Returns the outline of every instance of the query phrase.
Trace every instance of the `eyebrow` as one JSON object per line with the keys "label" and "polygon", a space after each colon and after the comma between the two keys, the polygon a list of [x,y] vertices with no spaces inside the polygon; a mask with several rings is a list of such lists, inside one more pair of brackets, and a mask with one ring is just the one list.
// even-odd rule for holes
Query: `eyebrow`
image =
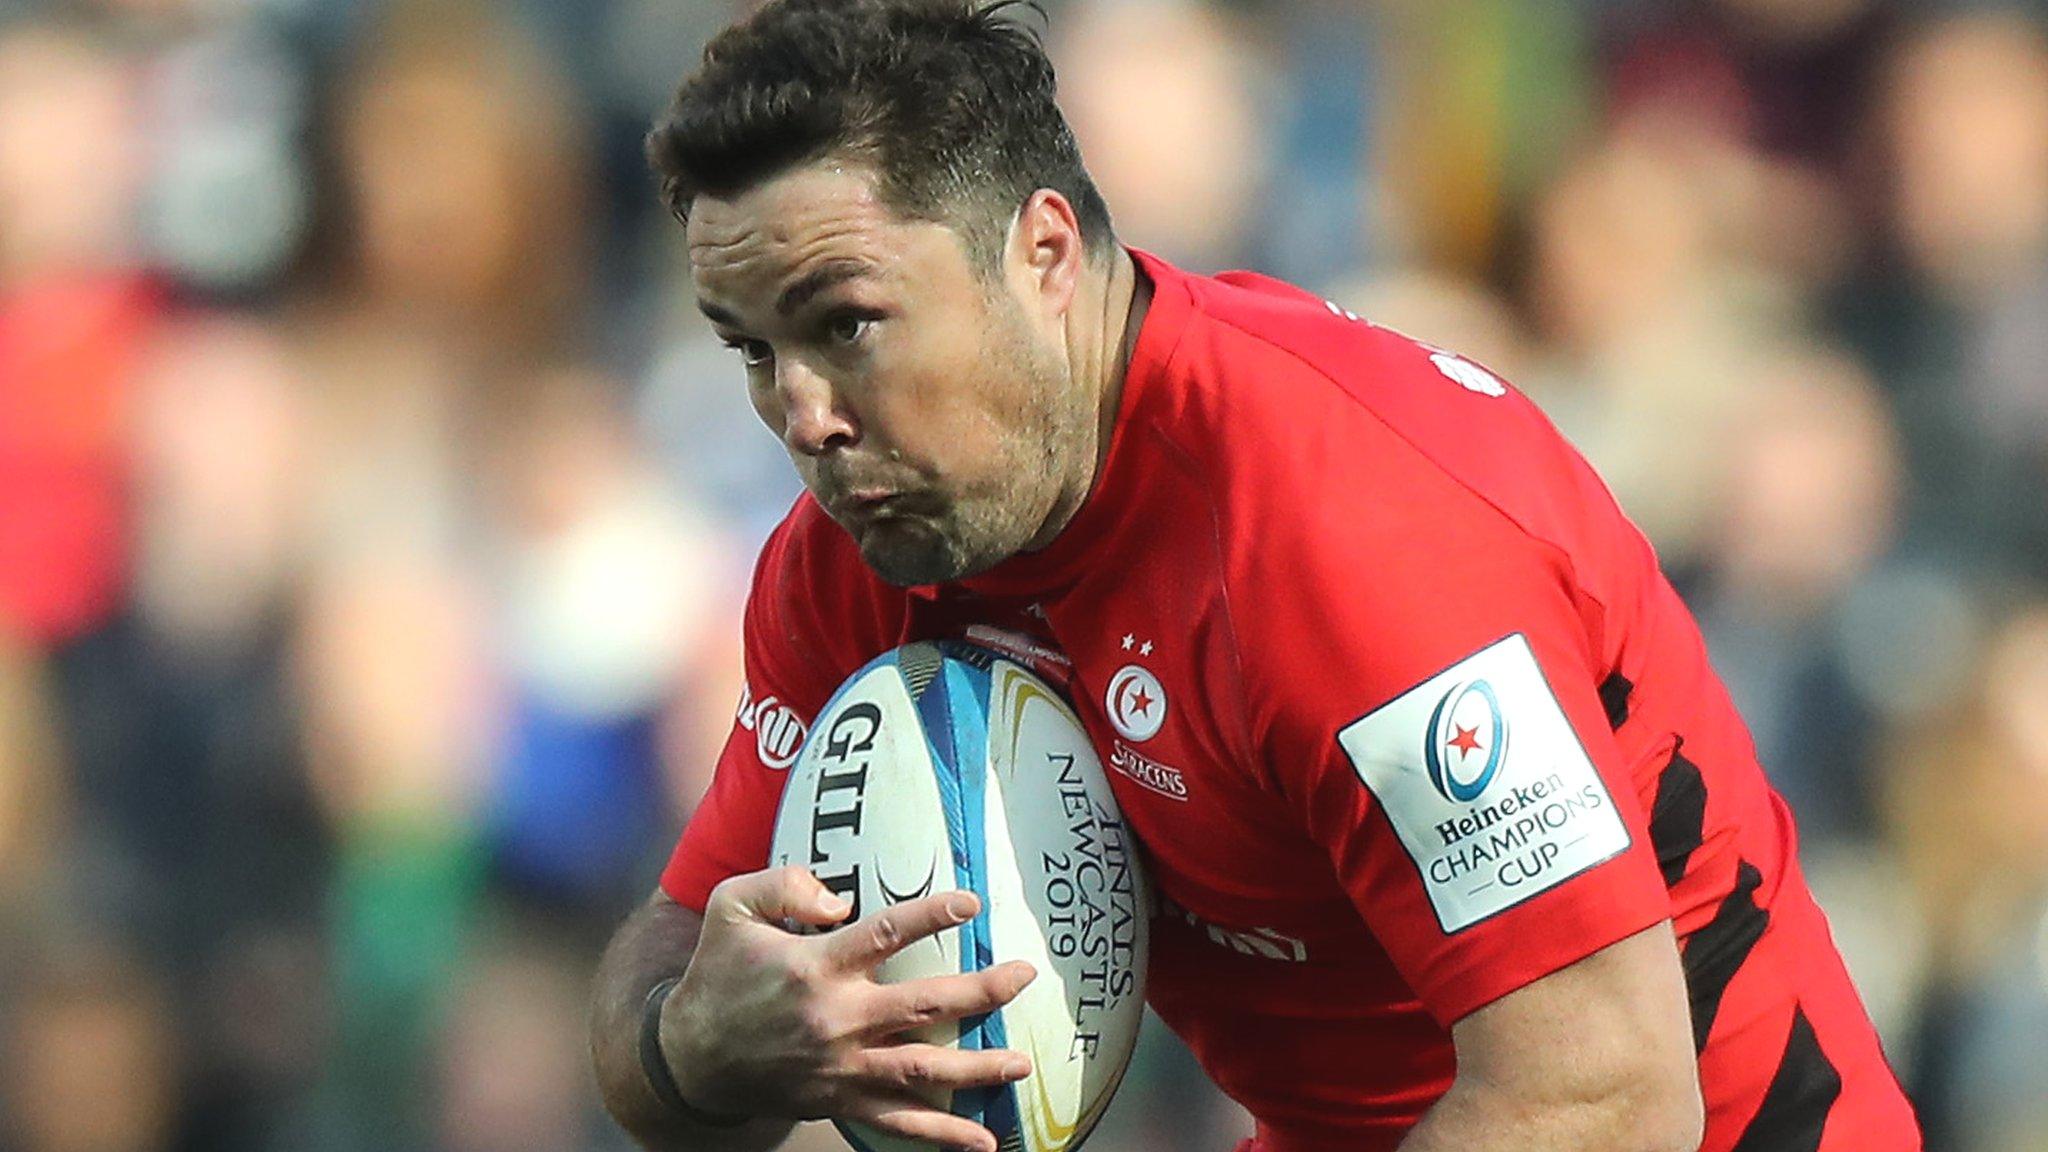
{"label": "eyebrow", "polygon": [[[779,296],[776,305],[777,314],[786,316],[802,307],[820,293],[844,283],[876,276],[877,270],[867,262],[851,259],[838,259],[814,270],[786,288]],[[736,315],[728,309],[699,300],[698,309],[714,323],[727,327],[739,328],[744,326]]]}
{"label": "eyebrow", "polygon": [[776,307],[779,314],[786,316],[800,308],[821,292],[843,283],[875,275],[876,270],[866,262],[850,259],[840,259],[828,263],[806,275],[785,289],[778,299]]}

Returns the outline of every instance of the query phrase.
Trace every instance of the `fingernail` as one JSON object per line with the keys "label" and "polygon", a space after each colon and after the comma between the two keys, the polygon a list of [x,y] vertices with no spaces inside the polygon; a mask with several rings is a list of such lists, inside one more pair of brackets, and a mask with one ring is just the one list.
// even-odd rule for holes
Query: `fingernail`
{"label": "fingernail", "polygon": [[947,899],[945,907],[949,915],[956,921],[964,921],[974,916],[975,906],[972,898],[964,894],[955,894]]}
{"label": "fingernail", "polygon": [[851,906],[849,902],[836,894],[826,893],[818,899],[817,906],[821,912],[827,915],[837,916],[849,911]]}
{"label": "fingernail", "polygon": [[1020,1057],[1006,1063],[1003,1068],[1003,1073],[1006,1078],[1013,1080],[1021,1079],[1029,1075],[1030,1071],[1029,1061]]}

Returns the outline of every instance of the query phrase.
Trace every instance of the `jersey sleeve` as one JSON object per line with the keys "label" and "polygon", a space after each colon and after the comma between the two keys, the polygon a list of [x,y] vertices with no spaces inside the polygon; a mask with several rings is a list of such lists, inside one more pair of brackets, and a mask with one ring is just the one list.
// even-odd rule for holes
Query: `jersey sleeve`
{"label": "jersey sleeve", "polygon": [[[1281,664],[1266,669],[1262,740],[1284,791],[1379,943],[1427,1008],[1444,1024],[1668,917],[1668,901],[1650,843],[1644,804],[1608,723],[1598,688],[1608,673],[1599,654],[1607,609],[1585,592],[1567,551],[1530,534],[1501,508],[1428,463],[1362,471],[1323,490],[1366,494],[1373,507],[1361,512],[1334,495],[1303,543],[1286,596],[1261,599]],[[1558,493],[1558,483],[1532,471],[1530,483],[1551,485],[1532,502],[1562,509],[1578,499],[1606,500],[1603,487]],[[1388,455],[1412,450],[1391,434],[1379,447]],[[1474,395],[1456,401],[1482,407],[1488,399]],[[1532,411],[1507,418],[1541,423]]]}
{"label": "jersey sleeve", "polygon": [[768,541],[756,569],[743,621],[745,684],[730,735],[724,745],[708,791],[686,825],[659,881],[664,892],[680,905],[702,912],[713,888],[727,877],[766,868],[774,823],[785,782],[812,721],[838,683],[816,652],[817,637],[807,638],[802,622],[802,573],[797,571],[797,521],[792,517]]}

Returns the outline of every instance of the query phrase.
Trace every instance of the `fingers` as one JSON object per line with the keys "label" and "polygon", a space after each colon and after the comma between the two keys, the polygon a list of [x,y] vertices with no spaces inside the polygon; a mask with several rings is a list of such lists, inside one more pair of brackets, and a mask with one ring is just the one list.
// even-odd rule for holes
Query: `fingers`
{"label": "fingers", "polygon": [[1008,1084],[1028,1076],[1032,1061],[1022,1053],[1001,1049],[985,1051],[967,1050],[920,1043],[913,1043],[870,1049],[861,1056],[862,1077],[886,1089],[921,1097],[934,1090],[943,1092]]}
{"label": "fingers", "polygon": [[815,927],[826,927],[841,922],[851,910],[850,903],[833,893],[808,870],[796,865],[731,877],[714,888],[707,910],[707,919],[715,909],[738,915],[742,918],[772,924],[790,922]]}
{"label": "fingers", "polygon": [[1036,977],[1036,970],[1026,961],[1013,961],[985,971],[878,986],[869,1008],[868,1035],[878,1037],[913,1031],[935,1023],[992,1012],[1013,1000]]}
{"label": "fingers", "polygon": [[827,941],[827,961],[844,971],[864,973],[911,944],[972,919],[979,912],[980,902],[972,893],[960,891],[929,896],[895,905],[832,934]]}
{"label": "fingers", "polygon": [[989,1130],[974,1122],[933,1108],[925,1102],[905,1097],[866,1097],[854,1102],[840,1118],[865,1124],[879,1131],[943,1148],[971,1149],[975,1152],[998,1152],[998,1142]]}

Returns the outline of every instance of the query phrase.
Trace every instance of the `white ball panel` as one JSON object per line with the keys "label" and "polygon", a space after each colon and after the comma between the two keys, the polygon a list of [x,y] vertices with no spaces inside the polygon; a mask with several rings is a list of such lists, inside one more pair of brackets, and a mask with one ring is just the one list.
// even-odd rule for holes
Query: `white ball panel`
{"label": "white ball panel", "polygon": [[1030,949],[1042,975],[1004,1014],[1011,1046],[1032,1054],[1037,1071],[1018,1091],[1027,1133],[1034,1152],[1059,1152],[1091,1128],[1121,1077],[1142,1020],[1147,905],[1141,864],[1084,728],[1066,705],[1020,668],[998,663],[991,688],[991,754],[991,826],[1000,818],[1014,845],[1008,861],[1024,907],[1009,906],[992,924],[999,959]]}

